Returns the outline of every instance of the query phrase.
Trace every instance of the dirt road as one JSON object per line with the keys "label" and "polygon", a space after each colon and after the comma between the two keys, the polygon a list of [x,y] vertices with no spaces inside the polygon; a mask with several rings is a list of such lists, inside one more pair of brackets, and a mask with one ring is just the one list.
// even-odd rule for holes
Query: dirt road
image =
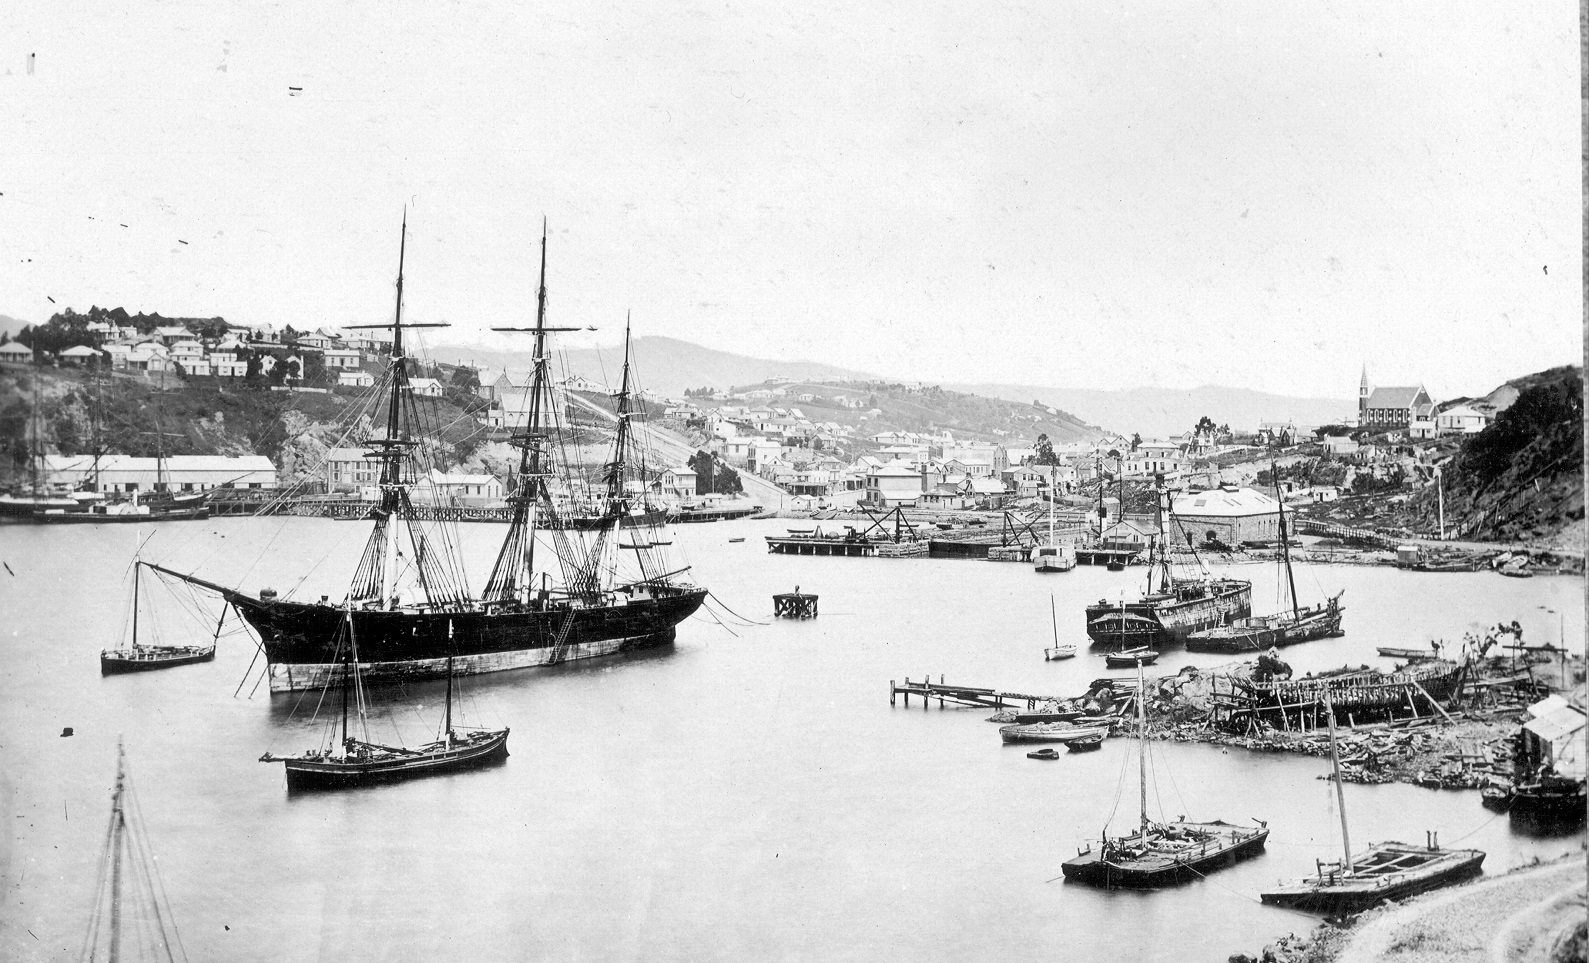
{"label": "dirt road", "polygon": [[1585,917],[1586,870],[1583,852],[1566,859],[1435,893],[1363,920],[1333,959],[1336,963],[1548,963],[1553,950]]}

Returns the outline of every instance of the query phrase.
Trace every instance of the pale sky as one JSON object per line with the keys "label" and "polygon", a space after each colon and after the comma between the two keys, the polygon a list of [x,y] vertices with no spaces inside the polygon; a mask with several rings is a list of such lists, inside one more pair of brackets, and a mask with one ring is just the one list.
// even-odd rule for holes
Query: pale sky
{"label": "pale sky", "polygon": [[0,15],[0,238],[0,312],[33,321],[90,304],[302,327],[389,319],[401,212],[409,205],[407,314],[456,325],[445,340],[467,344],[487,325],[531,320],[541,216],[552,222],[549,284],[553,320],[603,328],[572,343],[613,342],[629,309],[637,329],[767,358],[818,360],[928,381],[995,381],[1095,388],[1219,384],[1292,394],[1354,397],[1362,363],[1379,384],[1424,381],[1438,397],[1488,390],[1504,378],[1580,359],[1582,297],[1577,4],[1188,2],[1007,4],[382,3],[84,4],[9,4]]}

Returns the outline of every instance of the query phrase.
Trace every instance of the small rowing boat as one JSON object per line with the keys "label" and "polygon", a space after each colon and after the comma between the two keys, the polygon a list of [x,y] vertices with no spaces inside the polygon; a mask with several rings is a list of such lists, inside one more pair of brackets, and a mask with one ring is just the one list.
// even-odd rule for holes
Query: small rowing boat
{"label": "small rowing boat", "polygon": [[1130,668],[1140,665],[1150,665],[1157,661],[1159,653],[1144,646],[1106,654],[1106,666],[1111,669]]}
{"label": "small rowing boat", "polygon": [[1019,724],[1001,727],[1000,731],[1003,742],[1010,744],[1030,742],[1045,742],[1066,743],[1076,739],[1092,737],[1101,738],[1107,734],[1107,728],[1092,726],[1080,726],[1070,723],[1050,722],[1046,723]]}

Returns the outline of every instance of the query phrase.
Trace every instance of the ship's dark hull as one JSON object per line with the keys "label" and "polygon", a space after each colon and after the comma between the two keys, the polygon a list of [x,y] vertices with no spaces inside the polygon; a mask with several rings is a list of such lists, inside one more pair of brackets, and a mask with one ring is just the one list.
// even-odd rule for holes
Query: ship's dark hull
{"label": "ship's dark hull", "polygon": [[385,783],[480,768],[500,762],[508,756],[506,745],[509,729],[489,734],[471,745],[409,754],[393,754],[370,760],[284,759],[288,790],[338,789]]}
{"label": "ship's dark hull", "polygon": [[[1421,851],[1414,847],[1392,842],[1375,846],[1367,857],[1353,856],[1361,875],[1353,878],[1317,877],[1299,880],[1259,895],[1263,903],[1334,916],[1361,912],[1388,900],[1398,900],[1452,884],[1480,874],[1485,853],[1474,850]],[[1381,874],[1360,871],[1366,865],[1372,867],[1375,856],[1381,854],[1424,859],[1424,863],[1404,869],[1389,867]]]}
{"label": "ship's dark hull", "polygon": [[1124,605],[1101,602],[1086,608],[1088,634],[1094,646],[1135,646],[1184,641],[1192,632],[1227,624],[1251,615],[1251,582],[1230,579],[1218,579],[1204,585],[1200,584],[1173,594],[1151,595]]}
{"label": "ship's dark hull", "polygon": [[209,517],[210,509],[206,506],[187,508],[154,508],[146,513],[131,512],[119,513],[102,510],[51,511],[41,511],[32,516],[34,521],[51,524],[96,524],[145,523],[166,521],[203,520]]}
{"label": "ship's dark hull", "polygon": [[444,678],[451,657],[455,675],[478,674],[595,657],[673,643],[676,625],[698,610],[707,592],[699,588],[671,588],[616,604],[576,608],[561,646],[557,643],[571,612],[565,608],[504,608],[445,611],[346,609],[333,605],[257,599],[230,592],[229,599],[260,636],[267,656],[272,692],[317,688],[335,679],[341,668],[338,646],[350,618],[361,671],[366,680]]}
{"label": "ship's dark hull", "polygon": [[108,650],[101,653],[101,675],[118,674],[156,670],[214,660],[215,645],[200,647],[156,648],[141,652],[114,651]]}
{"label": "ship's dark hull", "polygon": [[1261,853],[1270,833],[1265,829],[1223,835],[1202,847],[1192,847],[1183,853],[1143,859],[1130,858],[1102,850],[1091,850],[1063,863],[1062,872],[1065,879],[1108,888],[1155,888],[1201,878],[1208,873]]}
{"label": "ship's dark hull", "polygon": [[1333,598],[1323,605],[1301,611],[1300,617],[1276,616],[1258,620],[1245,619],[1245,623],[1192,632],[1186,640],[1186,650],[1193,652],[1214,652],[1232,654],[1256,652],[1342,635],[1341,625],[1344,611]]}
{"label": "ship's dark hull", "polygon": [[[592,531],[610,527],[613,522],[613,516],[604,514],[598,515],[575,515],[561,517],[555,525],[542,521],[542,528],[561,527],[573,530]],[[653,509],[624,516],[624,527],[657,526],[667,523],[668,513],[665,509]]]}

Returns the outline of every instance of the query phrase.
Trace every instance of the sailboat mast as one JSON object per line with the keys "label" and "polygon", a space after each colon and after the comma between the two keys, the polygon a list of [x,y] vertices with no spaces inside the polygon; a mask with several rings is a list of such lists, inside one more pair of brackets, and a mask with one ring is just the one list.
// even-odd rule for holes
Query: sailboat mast
{"label": "sailboat mast", "polygon": [[629,400],[630,392],[630,322],[626,315],[624,361],[619,392],[617,396],[617,419],[613,460],[608,466],[607,484],[608,488],[608,510],[616,515],[621,514],[624,504],[623,475],[626,467],[630,412]]}
{"label": "sailboat mast", "polygon": [[113,799],[112,816],[109,847],[112,865],[110,904],[111,917],[109,959],[113,961],[119,960],[121,944],[121,850],[126,824],[124,808],[124,751],[118,743],[118,763],[116,783]]}
{"label": "sailboat mast", "polygon": [[1328,728],[1331,759],[1340,820],[1343,851],[1343,866],[1347,874],[1354,872],[1348,828],[1336,737],[1335,717],[1328,683],[1323,686]]}
{"label": "sailboat mast", "polygon": [[132,646],[137,648],[138,630],[139,596],[141,562],[135,562],[134,573],[134,595],[132,617]]}
{"label": "sailboat mast", "polygon": [[1136,661],[1137,673],[1137,699],[1139,758],[1140,828],[1145,841],[1148,825],[1146,805],[1146,727],[1145,704],[1146,695],[1142,661],[1139,657]]}
{"label": "sailboat mast", "polygon": [[1279,533],[1282,559],[1289,589],[1293,617],[1300,620],[1300,615],[1289,551],[1288,535],[1285,520],[1285,510],[1276,461],[1271,461],[1271,472],[1276,492],[1276,498],[1279,515]]}
{"label": "sailboat mast", "polygon": [[450,654],[447,659],[447,680],[445,722],[445,731],[447,740],[450,745],[452,733],[452,692],[453,670],[453,660]]}

